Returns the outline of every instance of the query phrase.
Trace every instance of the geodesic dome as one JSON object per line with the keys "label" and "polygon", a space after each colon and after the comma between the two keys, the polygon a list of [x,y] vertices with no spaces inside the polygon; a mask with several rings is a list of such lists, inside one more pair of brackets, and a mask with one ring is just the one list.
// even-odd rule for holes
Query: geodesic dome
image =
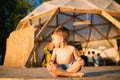
{"label": "geodesic dome", "polygon": [[[26,59],[21,63],[26,63],[31,54],[36,53],[37,57],[36,62],[40,63],[42,58],[43,53],[43,47],[51,40],[50,37],[51,34],[54,29],[59,26],[66,27],[70,32],[70,36],[68,40],[68,41],[78,43],[76,44],[81,44],[84,50],[85,49],[86,50],[91,48],[94,49],[98,49],[102,46],[107,48],[105,49],[112,48],[114,49],[114,53],[111,54],[113,54],[118,57],[119,57],[117,48],[116,39],[119,35],[120,37],[120,5],[119,5],[115,2],[112,0],[54,0],[46,2],[45,2],[39,6],[33,11],[28,15],[20,21],[16,29],[11,35],[14,34],[16,34],[17,37],[18,35],[16,32],[23,35],[28,33],[29,37],[26,35],[25,39],[26,38],[31,39],[31,41],[27,40],[25,41],[28,41],[27,45],[31,45],[30,50],[30,51],[23,52],[23,57],[25,53],[26,54],[29,54],[25,57]],[[17,38],[20,42],[18,43],[22,45],[19,45],[15,43],[16,47],[19,46],[20,50],[19,48],[20,51],[18,51],[18,48],[16,48],[17,52],[9,51],[9,49],[6,53],[8,56],[11,52],[17,54],[24,49],[20,47],[24,47],[22,44],[24,43],[24,39]],[[8,47],[10,45],[9,42],[13,41],[14,42],[13,40],[8,39]],[[99,43],[95,45],[91,44],[91,43],[95,43],[94,42]],[[23,30],[25,29],[27,30],[23,32],[19,30]],[[7,59],[6,61],[6,65],[10,65],[8,64],[7,63]],[[18,65],[22,65],[23,67],[23,64],[16,64]],[[31,37],[30,34],[33,36],[35,37]],[[9,38],[12,37],[14,36],[10,36]],[[31,31],[31,33],[28,32]],[[28,47],[28,46],[24,46],[26,47]],[[30,28],[32,29],[27,29]],[[12,47],[11,50],[13,49]],[[32,46],[31,44],[32,42]]]}

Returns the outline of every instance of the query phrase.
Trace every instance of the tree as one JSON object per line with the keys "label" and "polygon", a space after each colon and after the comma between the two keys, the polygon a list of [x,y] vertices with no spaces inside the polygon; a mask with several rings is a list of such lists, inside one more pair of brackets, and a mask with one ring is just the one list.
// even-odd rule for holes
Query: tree
{"label": "tree", "polygon": [[120,4],[120,0],[113,0],[116,2],[119,4]]}
{"label": "tree", "polygon": [[[19,21],[28,14],[28,12],[32,11],[36,6],[35,5],[35,4],[34,0],[6,0],[8,1],[4,0],[1,0],[0,3],[0,57],[2,56],[2,63],[1,63],[0,64],[1,64],[3,63],[6,47],[6,40],[8,37],[11,31],[12,33],[13,29],[14,31]],[[0,62],[1,62],[1,60],[0,58]]]}

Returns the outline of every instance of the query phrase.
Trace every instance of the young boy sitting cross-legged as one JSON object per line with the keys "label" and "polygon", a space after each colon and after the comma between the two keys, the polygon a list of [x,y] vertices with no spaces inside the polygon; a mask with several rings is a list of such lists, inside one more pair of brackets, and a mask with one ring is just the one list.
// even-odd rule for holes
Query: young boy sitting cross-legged
{"label": "young boy sitting cross-legged", "polygon": [[62,27],[58,27],[58,29],[57,27],[51,36],[52,38],[52,42],[54,43],[55,47],[53,51],[53,53],[51,57],[51,59],[47,66],[47,68],[50,73],[53,77],[61,76],[76,77],[83,77],[84,75],[84,73],[81,73],[79,72],[82,66],[84,66],[84,62],[83,59],[82,59],[77,55],[79,54],[77,49],[76,48],[72,46],[67,44],[67,40],[69,37],[69,32],[66,28]]}

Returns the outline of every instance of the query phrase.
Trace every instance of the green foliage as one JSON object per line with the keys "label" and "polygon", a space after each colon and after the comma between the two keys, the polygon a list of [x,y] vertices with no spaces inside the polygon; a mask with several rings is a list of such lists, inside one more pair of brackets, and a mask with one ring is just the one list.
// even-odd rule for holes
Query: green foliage
{"label": "green foliage", "polygon": [[4,0],[0,0],[0,55],[2,55],[4,57],[6,46],[6,40],[8,37],[11,31],[12,32],[17,27],[18,23],[22,18],[26,16],[28,12],[32,11],[35,7],[34,3],[32,2],[35,0],[6,0],[8,1]]}

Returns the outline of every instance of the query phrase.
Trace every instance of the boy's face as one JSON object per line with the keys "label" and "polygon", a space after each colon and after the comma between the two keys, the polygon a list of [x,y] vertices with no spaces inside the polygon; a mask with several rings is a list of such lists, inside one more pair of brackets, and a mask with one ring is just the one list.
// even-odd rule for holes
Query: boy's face
{"label": "boy's face", "polygon": [[53,36],[52,34],[52,42],[54,43],[55,47],[59,47],[61,43],[61,37],[54,34]]}

